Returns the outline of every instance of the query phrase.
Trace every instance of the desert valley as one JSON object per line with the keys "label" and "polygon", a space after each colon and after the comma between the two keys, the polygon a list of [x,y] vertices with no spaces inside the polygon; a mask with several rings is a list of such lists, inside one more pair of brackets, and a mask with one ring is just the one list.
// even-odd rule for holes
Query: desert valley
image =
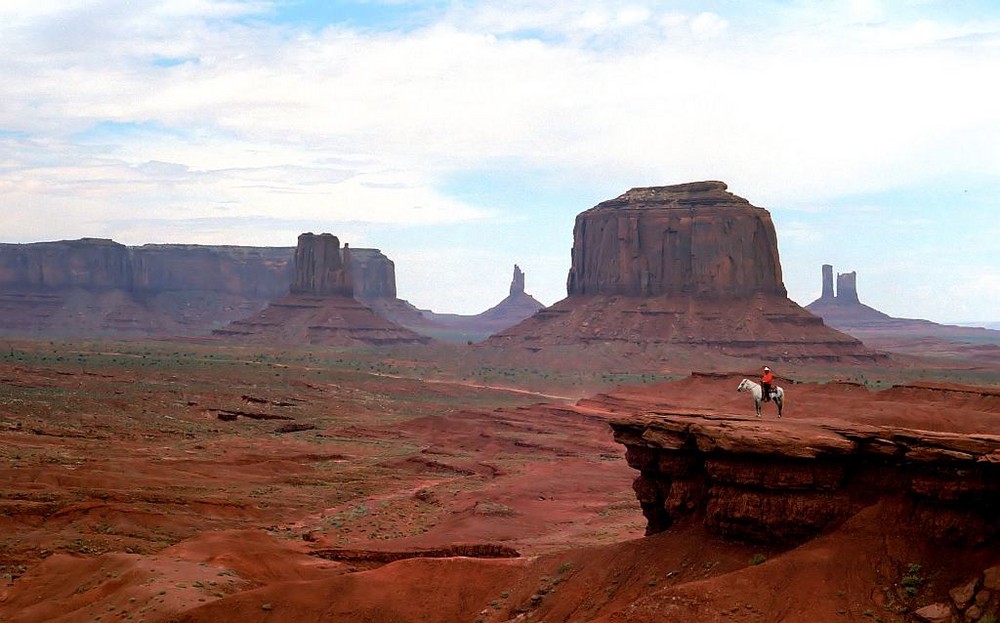
{"label": "desert valley", "polygon": [[[1000,615],[1000,331],[891,317],[860,302],[856,275],[816,266],[824,294],[804,308],[787,297],[772,216],[715,181],[630,189],[577,215],[565,298],[547,308],[530,296],[530,276],[514,265],[511,284],[498,284],[498,304],[475,316],[435,313],[398,298],[392,250],[355,248],[331,233],[304,233],[289,247],[132,246],[96,239],[0,245],[0,622],[330,622],[772,622],[995,623]],[[773,367],[785,402],[765,402],[759,418],[741,380],[758,381],[762,365]]]}

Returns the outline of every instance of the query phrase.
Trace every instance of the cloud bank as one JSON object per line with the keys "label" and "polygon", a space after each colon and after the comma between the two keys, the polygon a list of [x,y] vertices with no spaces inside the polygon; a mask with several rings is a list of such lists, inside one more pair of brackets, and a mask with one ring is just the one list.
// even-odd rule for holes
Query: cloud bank
{"label": "cloud bank", "polygon": [[[888,313],[944,319],[983,317],[1000,308],[997,259],[971,245],[970,236],[998,233],[989,198],[1000,188],[1000,91],[1000,12],[983,3],[927,2],[899,6],[876,2],[714,3],[712,13],[693,2],[278,2],[221,0],[16,2],[0,6],[4,94],[0,102],[0,225],[10,243],[100,235],[128,244],[159,242],[291,245],[300,231],[332,231],[355,246],[375,246],[414,267],[400,269],[399,293],[421,307],[468,313],[480,312],[504,296],[512,263],[528,271],[528,290],[549,304],[563,296],[574,214],[632,187],[714,178],[775,215],[788,289],[801,304],[818,295],[820,263],[858,271],[862,298]],[[939,276],[954,300],[879,298],[892,277],[880,275],[890,257],[903,269]],[[936,236],[910,236],[922,228],[898,223],[911,215],[930,221]],[[491,296],[479,274],[505,274]],[[953,263],[950,281],[939,258],[946,252]]]}

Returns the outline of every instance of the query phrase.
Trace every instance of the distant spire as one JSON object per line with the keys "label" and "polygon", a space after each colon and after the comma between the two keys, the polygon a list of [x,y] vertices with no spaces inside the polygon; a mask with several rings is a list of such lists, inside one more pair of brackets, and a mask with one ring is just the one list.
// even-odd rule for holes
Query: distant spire
{"label": "distant spire", "polygon": [[860,303],[856,287],[856,272],[852,271],[848,273],[838,273],[837,278],[837,294],[836,298],[839,303]]}
{"label": "distant spire", "polygon": [[513,278],[510,287],[510,295],[523,294],[525,290],[525,279],[524,274],[521,270],[515,263],[514,267]]}
{"label": "distant spire", "polygon": [[820,300],[833,300],[835,296],[834,292],[833,275],[833,266],[829,264],[824,264],[822,267],[822,290]]}

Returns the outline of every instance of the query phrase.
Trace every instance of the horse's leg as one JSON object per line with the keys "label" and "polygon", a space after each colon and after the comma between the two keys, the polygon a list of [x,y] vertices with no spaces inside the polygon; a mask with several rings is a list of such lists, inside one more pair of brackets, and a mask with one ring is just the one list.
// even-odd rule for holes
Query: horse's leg
{"label": "horse's leg", "polygon": [[761,399],[759,399],[755,397],[755,398],[754,402],[755,406],[756,417],[761,417],[761,410],[762,406],[761,403]]}
{"label": "horse's leg", "polygon": [[782,407],[783,399],[779,396],[776,397],[776,401],[778,412],[778,418],[781,418],[782,412]]}

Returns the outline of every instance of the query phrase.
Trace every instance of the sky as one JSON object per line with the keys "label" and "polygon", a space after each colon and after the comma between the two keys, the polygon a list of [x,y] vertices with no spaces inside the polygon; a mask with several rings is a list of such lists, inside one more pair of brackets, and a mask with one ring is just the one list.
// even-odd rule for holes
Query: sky
{"label": "sky", "polygon": [[703,1],[397,0],[2,0],[0,12],[0,243],[100,237],[131,245],[167,243],[293,246],[300,232],[331,232],[353,247],[380,249],[395,262],[399,296],[422,308],[469,315],[485,310],[506,296],[515,262],[526,272],[526,290],[546,305],[564,298],[575,216],[634,187],[717,180],[773,216],[788,296],[803,306],[820,296],[822,263],[839,272],[856,271],[860,300],[891,315],[947,322],[1000,320],[1000,8],[994,0],[707,0]]}

